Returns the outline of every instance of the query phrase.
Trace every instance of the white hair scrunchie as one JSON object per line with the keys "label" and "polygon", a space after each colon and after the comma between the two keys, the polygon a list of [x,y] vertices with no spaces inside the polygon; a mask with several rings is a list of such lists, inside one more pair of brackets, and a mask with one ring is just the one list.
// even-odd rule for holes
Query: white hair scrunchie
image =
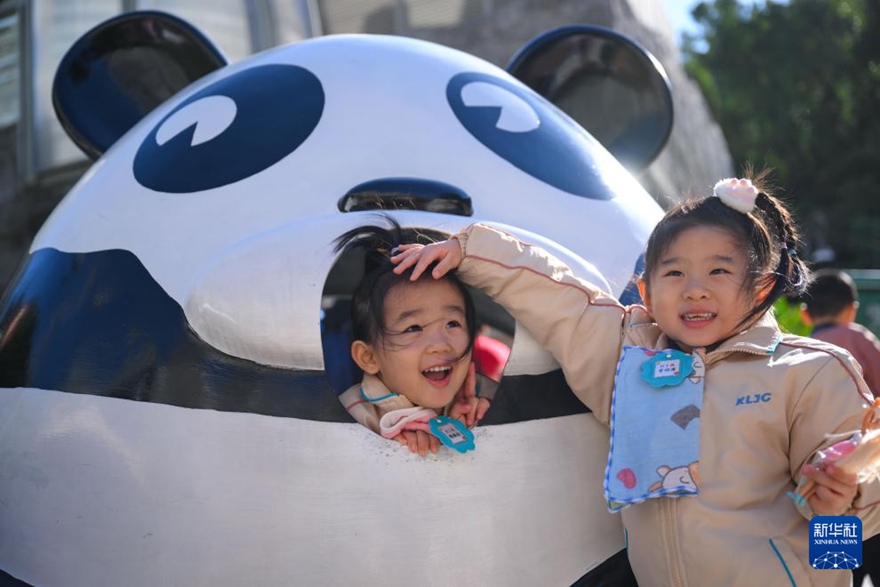
{"label": "white hair scrunchie", "polygon": [[759,192],[749,179],[726,178],[717,182],[714,187],[714,195],[718,197],[724,204],[742,213],[749,213],[755,208],[756,198]]}

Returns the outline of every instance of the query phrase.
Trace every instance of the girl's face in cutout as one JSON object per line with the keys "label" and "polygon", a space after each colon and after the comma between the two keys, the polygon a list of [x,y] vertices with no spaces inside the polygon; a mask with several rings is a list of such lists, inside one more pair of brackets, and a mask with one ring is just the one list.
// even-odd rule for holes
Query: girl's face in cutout
{"label": "girl's face in cutout", "polygon": [[353,350],[356,360],[367,373],[376,374],[390,391],[404,395],[415,404],[440,410],[451,402],[465,380],[471,355],[462,356],[470,343],[465,315],[465,302],[459,289],[447,280],[424,279],[419,281],[402,283],[390,289],[385,298],[384,335],[373,346],[357,341]]}
{"label": "girl's face in cutout", "polygon": [[640,281],[640,290],[647,306],[661,330],[689,353],[694,347],[707,347],[726,339],[742,330],[741,321],[757,302],[755,292],[742,289],[748,277],[748,259],[739,242],[728,232],[720,228],[699,226],[686,229],[676,237],[649,276],[648,285]]}

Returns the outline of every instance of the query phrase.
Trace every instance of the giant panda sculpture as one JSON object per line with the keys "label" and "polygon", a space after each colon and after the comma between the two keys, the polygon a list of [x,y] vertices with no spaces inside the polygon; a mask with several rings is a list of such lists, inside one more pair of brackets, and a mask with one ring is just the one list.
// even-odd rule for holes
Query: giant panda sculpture
{"label": "giant panda sculpture", "polygon": [[[80,586],[233,585],[450,585],[547,586],[628,584],[622,527],[601,500],[608,434],[573,396],[553,359],[517,328],[511,358],[486,420],[475,429],[476,451],[420,457],[352,422],[327,380],[321,334],[322,303],[333,296],[334,238],[385,210],[407,228],[449,234],[474,221],[489,221],[538,242],[624,297],[648,234],[662,212],[621,163],[646,164],[662,146],[672,121],[665,75],[638,45],[598,27],[567,27],[531,41],[505,71],[464,52],[409,38],[361,35],[328,36],[279,47],[231,64],[192,26],[169,13],[126,13],[86,33],[63,58],[55,81],[54,104],[67,133],[96,161],[45,222],[0,303],[0,585]],[[622,101],[575,112],[602,81],[613,82],[645,103],[621,117]],[[618,75],[608,61],[616,50],[642,68],[635,78]],[[577,123],[552,102],[582,117]]]}

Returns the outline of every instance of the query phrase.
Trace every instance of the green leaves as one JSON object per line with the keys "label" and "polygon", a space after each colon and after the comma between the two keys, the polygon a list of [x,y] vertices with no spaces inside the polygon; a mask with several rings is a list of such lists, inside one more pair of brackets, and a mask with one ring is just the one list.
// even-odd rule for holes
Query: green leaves
{"label": "green leaves", "polygon": [[705,32],[704,39],[692,39],[684,44],[685,69],[702,88],[712,110],[725,133],[734,160],[741,170],[751,163],[757,170],[773,166],[775,183],[784,187],[799,219],[822,217],[822,222],[808,222],[807,230],[825,231],[818,240],[827,240],[839,256],[834,263],[851,267],[880,267],[880,252],[865,250],[880,228],[880,41],[872,31],[880,30],[879,4],[872,0],[794,0],[784,3],[770,1],[745,7],[735,0],[717,0],[696,5],[692,15]]}

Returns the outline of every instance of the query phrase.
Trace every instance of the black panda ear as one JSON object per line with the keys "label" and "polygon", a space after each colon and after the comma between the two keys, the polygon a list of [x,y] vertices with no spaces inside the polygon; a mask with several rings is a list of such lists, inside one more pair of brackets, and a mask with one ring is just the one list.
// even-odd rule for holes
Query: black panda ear
{"label": "black panda ear", "polygon": [[228,64],[226,58],[201,32],[187,22],[169,14],[156,11],[141,11],[126,13],[106,21],[87,32],[74,43],[61,60],[53,82],[52,97],[56,115],[69,136],[90,158],[96,159],[137,122],[157,106],[194,81]]}
{"label": "black panda ear", "polygon": [[625,166],[633,170],[642,170],[659,154],[668,139],[673,123],[672,97],[668,79],[661,65],[648,51],[631,39],[606,28],[589,25],[572,25],[551,30],[527,42],[508,63],[507,71],[558,107],[580,124],[612,153]]}

